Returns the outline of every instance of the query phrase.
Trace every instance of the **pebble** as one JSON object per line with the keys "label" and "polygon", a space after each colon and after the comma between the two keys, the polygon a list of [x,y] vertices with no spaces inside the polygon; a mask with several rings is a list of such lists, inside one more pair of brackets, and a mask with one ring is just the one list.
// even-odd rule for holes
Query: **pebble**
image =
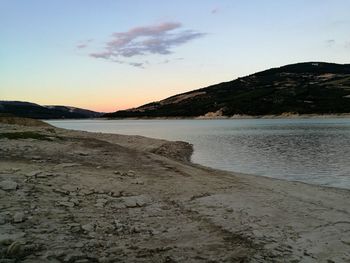
{"label": "pebble", "polygon": [[59,189],[57,188],[52,190],[54,191],[54,192],[66,195],[70,194],[69,193],[69,191],[63,189]]}
{"label": "pebble", "polygon": [[75,154],[78,155],[83,156],[87,156],[90,154],[88,152],[80,151],[76,151]]}
{"label": "pebble", "polygon": [[94,190],[82,189],[80,191],[81,196],[82,195],[90,195],[94,193]]}
{"label": "pebble", "polygon": [[144,182],[141,180],[137,180],[133,182],[133,184],[142,185],[144,185]]}
{"label": "pebble", "polygon": [[45,178],[49,176],[52,176],[54,174],[50,173],[39,173],[39,174],[35,176],[38,178]]}
{"label": "pebble", "polygon": [[17,240],[25,236],[25,233],[23,232],[19,232],[21,233],[11,234],[0,234],[0,244],[6,245],[10,245],[13,241]]}
{"label": "pebble", "polygon": [[23,222],[25,217],[23,212],[16,212],[14,215],[13,219],[14,223],[19,223]]}
{"label": "pebble", "polygon": [[348,235],[347,237],[343,237],[341,238],[341,242],[345,244],[350,245],[350,238]]}
{"label": "pebble", "polygon": [[34,177],[40,174],[42,172],[40,171],[32,171],[28,173],[25,175],[28,177]]}
{"label": "pebble", "polygon": [[7,191],[14,190],[16,190],[18,188],[18,184],[16,182],[9,180],[5,180],[0,182],[0,189]]}
{"label": "pebble", "polygon": [[138,207],[142,207],[146,205],[149,201],[147,197],[143,195],[140,195],[138,196],[122,197],[121,199],[126,207],[131,208]]}
{"label": "pebble", "polygon": [[96,206],[102,207],[100,206],[102,206],[103,208],[108,201],[107,199],[101,198],[99,200],[98,198],[96,202]]}
{"label": "pebble", "polygon": [[66,201],[65,201],[58,202],[58,205],[68,207],[74,207],[75,204],[72,202]]}
{"label": "pebble", "polygon": [[86,231],[89,232],[95,231],[94,230],[95,225],[92,223],[87,223],[89,224],[82,225],[81,228]]}
{"label": "pebble", "polygon": [[76,248],[80,248],[84,247],[84,243],[82,242],[79,242],[75,243],[75,245]]}
{"label": "pebble", "polygon": [[6,223],[6,219],[4,215],[0,215],[0,225],[2,225]]}
{"label": "pebble", "polygon": [[70,201],[71,202],[75,204],[75,205],[79,205],[79,200],[75,198],[71,198]]}
{"label": "pebble", "polygon": [[134,176],[136,174],[135,171],[131,170],[130,169],[127,173],[128,176]]}

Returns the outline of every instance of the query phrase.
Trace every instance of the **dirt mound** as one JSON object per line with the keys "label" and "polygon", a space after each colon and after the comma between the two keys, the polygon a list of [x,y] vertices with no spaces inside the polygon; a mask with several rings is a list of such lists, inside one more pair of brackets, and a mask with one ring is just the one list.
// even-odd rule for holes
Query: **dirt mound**
{"label": "dirt mound", "polygon": [[25,126],[44,127],[52,127],[52,126],[42,121],[34,119],[17,117],[13,116],[4,115],[0,115],[0,124],[5,124],[18,125]]}
{"label": "dirt mound", "polygon": [[163,144],[159,147],[151,151],[152,152],[175,160],[184,161],[190,161],[191,156],[193,152],[193,147],[190,143],[179,141],[175,141],[177,142],[167,142]]}

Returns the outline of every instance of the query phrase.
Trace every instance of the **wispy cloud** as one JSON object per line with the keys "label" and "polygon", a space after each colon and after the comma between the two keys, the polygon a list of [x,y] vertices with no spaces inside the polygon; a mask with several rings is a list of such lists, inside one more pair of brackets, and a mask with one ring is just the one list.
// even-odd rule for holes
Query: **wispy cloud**
{"label": "wispy cloud", "polygon": [[143,62],[127,62],[130,58],[153,55],[168,55],[174,53],[173,49],[177,47],[193,40],[204,36],[206,34],[192,30],[180,30],[182,27],[181,23],[173,22],[166,22],[160,24],[140,27],[136,27],[124,32],[117,32],[112,34],[112,38],[106,43],[104,49],[98,52],[91,53],[90,56],[96,58],[103,59],[119,63],[129,63],[127,64],[137,67],[145,66]]}
{"label": "wispy cloud", "polygon": [[335,47],[340,48],[344,48],[349,49],[350,47],[350,41],[341,41],[333,39],[327,39],[329,40],[325,40],[325,45],[330,48]]}
{"label": "wispy cloud", "polygon": [[79,49],[82,49],[87,47],[87,44],[79,44],[75,46]]}
{"label": "wispy cloud", "polygon": [[90,43],[94,40],[92,39],[86,39],[88,40],[80,41],[76,46],[76,48],[79,49],[84,49],[88,47],[89,43]]}
{"label": "wispy cloud", "polygon": [[220,11],[219,8],[214,8],[211,10],[211,14],[215,15],[216,14]]}
{"label": "wispy cloud", "polygon": [[328,46],[326,47],[331,47],[335,45],[336,43],[337,42],[333,39],[329,39],[325,41],[325,44]]}

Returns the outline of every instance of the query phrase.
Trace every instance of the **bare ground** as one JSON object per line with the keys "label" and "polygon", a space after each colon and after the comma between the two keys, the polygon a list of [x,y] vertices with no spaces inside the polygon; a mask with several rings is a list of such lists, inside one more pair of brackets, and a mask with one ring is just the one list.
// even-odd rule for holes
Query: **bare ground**
{"label": "bare ground", "polygon": [[49,127],[29,127],[0,124],[0,262],[249,262],[350,262],[350,191],[219,171],[193,164],[188,161],[192,148],[187,143],[158,140],[137,136],[128,136],[70,131]]}

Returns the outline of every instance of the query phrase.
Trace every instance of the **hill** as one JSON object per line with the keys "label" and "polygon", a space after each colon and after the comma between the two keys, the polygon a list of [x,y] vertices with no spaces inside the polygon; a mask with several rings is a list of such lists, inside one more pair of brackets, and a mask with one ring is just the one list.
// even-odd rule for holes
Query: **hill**
{"label": "hill", "polygon": [[277,115],[285,113],[310,114],[350,113],[350,64],[340,64],[317,62],[307,62],[294,64],[270,69],[244,77],[188,92],[170,97],[161,101],[150,103],[137,108],[106,114],[103,116],[116,118],[133,117],[167,117],[230,116],[237,114],[252,115]]}
{"label": "hill", "polygon": [[19,117],[39,119],[61,119],[86,118],[90,118],[101,117],[102,113],[92,111],[73,107],[63,106],[42,106],[34,103],[17,101],[0,101],[0,114],[9,114],[14,115]]}

